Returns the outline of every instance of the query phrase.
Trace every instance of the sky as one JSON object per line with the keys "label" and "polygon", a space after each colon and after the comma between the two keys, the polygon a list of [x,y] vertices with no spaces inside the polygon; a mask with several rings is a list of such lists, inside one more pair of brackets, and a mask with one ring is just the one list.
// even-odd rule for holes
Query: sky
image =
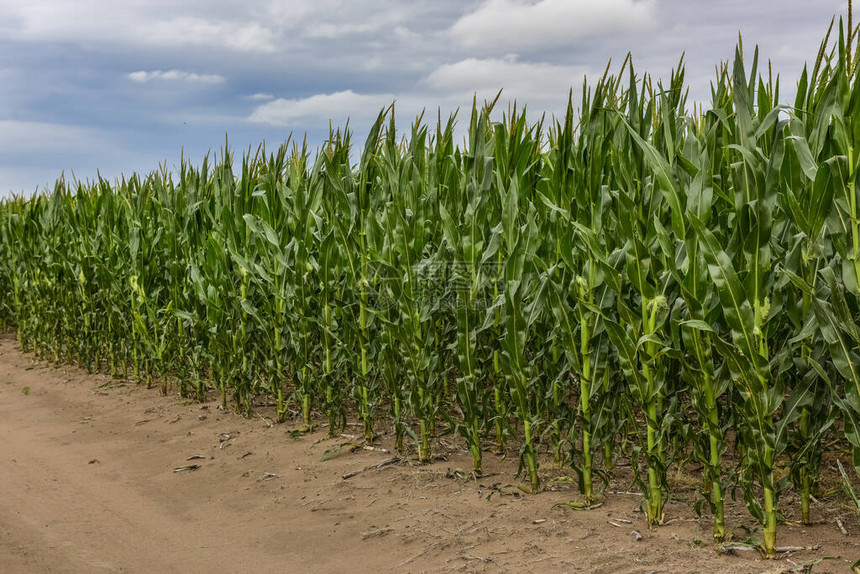
{"label": "sky", "polygon": [[294,140],[306,137],[312,149],[323,143],[331,125],[343,126],[348,118],[358,144],[380,109],[394,102],[399,124],[404,130],[423,109],[432,117],[470,107],[472,98],[491,99],[503,88],[502,110],[510,100],[526,105],[532,118],[564,112],[569,90],[580,91],[584,77],[598,79],[610,59],[615,70],[630,50],[636,72],[666,79],[684,52],[691,99],[707,102],[715,65],[732,57],[740,31],[747,55],[755,44],[780,75],[785,102],[790,97],[805,62],[813,61],[832,17],[847,14],[847,0],[601,0],[243,0],[0,0],[0,194],[36,192],[63,174],[83,180],[152,170],[163,164],[175,170],[182,155],[198,163],[209,149],[220,150],[228,136],[231,148],[241,150],[264,142],[272,149],[292,135]]}

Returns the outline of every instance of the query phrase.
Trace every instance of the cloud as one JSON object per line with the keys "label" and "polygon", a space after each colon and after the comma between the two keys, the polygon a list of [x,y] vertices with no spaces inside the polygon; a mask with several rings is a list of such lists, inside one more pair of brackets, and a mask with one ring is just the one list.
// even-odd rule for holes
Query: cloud
{"label": "cloud", "polygon": [[[424,109],[434,116],[439,109],[444,117],[457,109],[469,109],[474,94],[480,102],[493,99],[499,90],[504,90],[498,109],[515,100],[535,111],[562,112],[566,106],[568,94],[572,87],[577,94],[590,68],[583,66],[521,61],[514,56],[502,58],[469,58],[440,66],[424,77],[396,92],[388,93],[362,93],[351,89],[330,93],[322,93],[303,98],[277,98],[257,106],[247,118],[248,122],[300,128],[314,125],[319,128],[331,122],[341,126],[348,117],[356,125],[376,117],[379,111],[394,102],[399,125],[407,125]],[[263,99],[266,93],[249,99]]]}
{"label": "cloud", "polygon": [[[198,0],[183,2],[181,6],[156,0],[149,2],[138,0],[115,2],[100,0],[79,0],[73,3],[62,0],[46,0],[36,3],[25,0],[5,0],[0,5],[0,19],[13,23],[6,26],[0,23],[0,36],[22,41],[37,42],[62,42],[88,45],[101,44],[135,45],[154,48],[205,47],[225,51],[269,53],[276,49],[276,34],[262,18],[256,18],[250,13],[220,17],[224,3],[205,3]],[[208,17],[199,17],[202,12]]]}
{"label": "cloud", "polygon": [[168,0],[77,0],[73,3],[66,0],[3,0],[0,4],[0,37],[30,42],[72,43],[82,45],[128,45],[146,48],[204,47],[220,51],[263,54],[279,52],[283,53],[291,48],[304,49],[307,41],[341,43],[346,36],[386,36],[395,27],[427,7],[417,6],[406,9],[396,0],[369,0],[361,3],[338,0],[251,0],[239,6],[233,0],[186,0],[179,2]]}
{"label": "cloud", "polygon": [[[628,50],[632,50],[637,71],[665,78],[684,50],[692,99],[707,100],[715,62],[731,57],[739,27],[748,46],[761,45],[762,62],[773,57],[774,71],[782,73],[782,101],[789,100],[803,61],[814,59],[832,13],[845,13],[845,0],[786,1],[774,12],[772,2],[656,0],[403,0],[251,0],[241,5],[232,0],[0,0],[0,120],[28,120],[0,126],[0,190],[8,181],[36,184],[73,166],[79,175],[109,168],[149,169],[165,158],[175,160],[181,150],[200,158],[229,131],[231,143],[247,145],[281,132],[307,132],[312,148],[326,137],[330,118],[337,127],[350,117],[357,141],[379,110],[395,100],[399,126],[405,127],[425,107],[429,119],[460,107],[460,126],[465,124],[473,93],[481,102],[505,88],[496,110],[502,113],[509,98],[528,105],[531,117],[564,110],[569,87],[574,86],[574,106],[584,74],[595,80],[612,57],[614,73]],[[200,79],[217,73],[220,81]]]}
{"label": "cloud", "polygon": [[470,58],[439,67],[425,78],[423,83],[439,92],[461,94],[467,93],[492,94],[501,89],[506,99],[515,98],[524,103],[553,102],[565,103],[570,88],[581,86],[583,76],[588,72],[588,68],[581,66],[572,66],[552,64],[544,62],[522,62],[513,57],[508,57],[503,59],[482,59]]}
{"label": "cloud", "polygon": [[360,7],[359,13],[349,13],[341,14],[341,18],[346,17],[346,21],[332,22],[319,22],[309,26],[304,32],[307,37],[334,39],[341,38],[345,36],[374,34],[383,30],[389,31],[393,28],[403,27],[397,25],[404,20],[405,16],[400,10],[394,9],[382,10],[375,14],[373,18],[361,18],[366,15],[363,11],[364,7]]}
{"label": "cloud", "polygon": [[473,48],[487,46],[494,50],[569,44],[583,38],[613,32],[622,32],[647,29],[654,24],[655,0],[541,0],[536,2],[527,0],[485,0],[477,9],[461,17],[450,29],[451,36],[463,46]]}
{"label": "cloud", "polygon": [[370,95],[357,93],[351,90],[347,90],[328,94],[318,94],[306,98],[294,99],[288,99],[280,98],[257,107],[248,119],[253,122],[269,123],[274,125],[285,126],[291,125],[303,120],[321,120],[326,122],[330,119],[335,120],[365,118],[374,116],[383,108],[389,105],[394,99],[393,94],[376,94]]}
{"label": "cloud", "polygon": [[217,84],[224,83],[225,79],[223,76],[210,74],[201,74],[173,69],[166,71],[159,70],[147,71],[138,71],[127,74],[127,77],[131,80],[138,83],[147,83],[151,81],[179,81],[212,84]]}
{"label": "cloud", "polygon": [[244,24],[191,17],[180,17],[169,20],[153,22],[145,29],[145,43],[162,46],[191,46],[227,48],[239,52],[274,52],[276,48],[276,35],[274,31],[258,23],[254,22]]}

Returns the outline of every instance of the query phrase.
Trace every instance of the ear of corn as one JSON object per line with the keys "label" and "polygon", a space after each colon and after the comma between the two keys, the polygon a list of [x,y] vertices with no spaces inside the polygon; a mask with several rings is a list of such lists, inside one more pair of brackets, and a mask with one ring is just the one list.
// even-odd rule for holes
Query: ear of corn
{"label": "ear of corn", "polygon": [[439,122],[432,133],[419,117],[406,138],[398,139],[391,109],[381,112],[353,166],[351,134],[335,130],[315,157],[304,144],[246,153],[239,162],[226,145],[219,159],[111,182],[57,182],[53,189],[30,198],[14,197],[0,202],[0,327],[16,329],[20,346],[43,357],[128,377],[203,400],[211,393],[249,414],[260,397],[272,397],[279,422],[298,418],[298,431],[311,431],[320,410],[335,436],[354,412],[370,443],[381,420],[393,424],[395,447],[430,463],[435,436],[447,431],[463,438],[478,474],[488,441],[502,454],[514,439],[532,492],[539,491],[543,452],[576,470],[585,506],[594,503],[617,455],[631,456],[649,524],[660,525],[669,491],[668,469],[693,458],[704,465],[702,497],[712,509],[714,539],[725,538],[724,491],[731,486],[724,458],[732,439],[740,469],[736,479],[761,530],[763,553],[774,554],[779,497],[793,483],[808,523],[826,437],[838,431],[852,447],[854,467],[860,474],[860,199],[857,186],[860,88],[853,28],[840,25],[834,50],[826,38],[813,68],[803,71],[793,108],[778,106],[779,79],[758,74],[758,54],[746,60],[739,45],[733,64],[718,68],[709,109],[688,108],[682,62],[664,85],[636,75],[630,60],[583,91],[580,113],[569,102],[565,116],[547,126],[528,123],[525,112],[512,107],[494,123],[491,103],[471,109],[464,146],[454,145],[455,117]]}

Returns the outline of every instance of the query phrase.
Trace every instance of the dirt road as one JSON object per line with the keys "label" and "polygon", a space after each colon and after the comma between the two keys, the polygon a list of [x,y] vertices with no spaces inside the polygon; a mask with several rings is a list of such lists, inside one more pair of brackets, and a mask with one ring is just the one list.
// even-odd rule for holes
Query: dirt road
{"label": "dirt road", "polygon": [[[11,335],[0,335],[0,573],[180,572],[511,572],[530,571],[575,572],[780,572],[821,556],[860,557],[857,520],[847,525],[853,536],[842,537],[832,522],[809,528],[780,527],[780,544],[810,544],[812,540],[826,544],[820,551],[793,554],[772,562],[758,560],[752,551],[736,556],[718,556],[709,542],[707,516],[699,523],[687,504],[670,504],[667,514],[678,519],[653,533],[646,530],[636,495],[610,495],[600,509],[583,512],[553,505],[576,498],[576,488],[561,480],[539,496],[522,496],[506,485],[515,482],[516,456],[500,462],[488,455],[484,478],[476,480],[455,469],[469,469],[468,455],[447,438],[437,448],[448,458],[423,467],[406,462],[366,470],[347,479],[342,476],[391,459],[392,453],[341,448],[322,461],[324,453],[351,438],[327,439],[324,430],[298,439],[289,438],[289,425],[272,425],[261,416],[250,420],[217,409],[215,402],[201,405],[70,367],[54,368],[19,352]],[[842,563],[822,562],[814,572],[847,571]],[[633,529],[643,534],[643,541],[634,541]],[[174,472],[192,464],[200,468]]]}

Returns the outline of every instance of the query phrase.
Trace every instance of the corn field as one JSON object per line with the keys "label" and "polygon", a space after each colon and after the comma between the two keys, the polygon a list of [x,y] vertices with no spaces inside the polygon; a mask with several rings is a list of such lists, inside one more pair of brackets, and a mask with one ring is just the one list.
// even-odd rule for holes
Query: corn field
{"label": "corn field", "polygon": [[860,189],[860,69],[851,20],[830,29],[813,67],[803,70],[793,105],[779,105],[779,79],[738,46],[733,64],[718,66],[709,107],[688,104],[682,61],[665,84],[635,73],[631,60],[583,89],[579,108],[570,103],[563,118],[532,122],[514,105],[493,122],[493,102],[471,108],[463,144],[455,142],[455,118],[415,122],[406,134],[396,132],[393,109],[382,111],[357,155],[349,131],[334,130],[318,153],[288,142],[272,153],[261,147],[236,161],[228,146],[213,159],[116,181],[65,182],[30,198],[14,197],[0,202],[0,327],[15,329],[21,347],[53,361],[69,362],[203,400],[213,395],[245,414],[261,402],[274,404],[279,421],[295,420],[304,432],[324,422],[332,435],[357,419],[369,443],[380,428],[393,429],[397,449],[431,462],[435,437],[449,432],[464,441],[480,474],[485,451],[516,452],[532,493],[541,490],[540,462],[573,468],[585,507],[599,498],[619,457],[630,457],[649,525],[662,524],[670,469],[692,463],[703,468],[701,496],[712,513],[714,539],[725,538],[724,498],[736,487],[759,525],[763,553],[774,555],[780,495],[800,496],[803,522],[809,522],[825,444],[846,444],[860,473]]}

